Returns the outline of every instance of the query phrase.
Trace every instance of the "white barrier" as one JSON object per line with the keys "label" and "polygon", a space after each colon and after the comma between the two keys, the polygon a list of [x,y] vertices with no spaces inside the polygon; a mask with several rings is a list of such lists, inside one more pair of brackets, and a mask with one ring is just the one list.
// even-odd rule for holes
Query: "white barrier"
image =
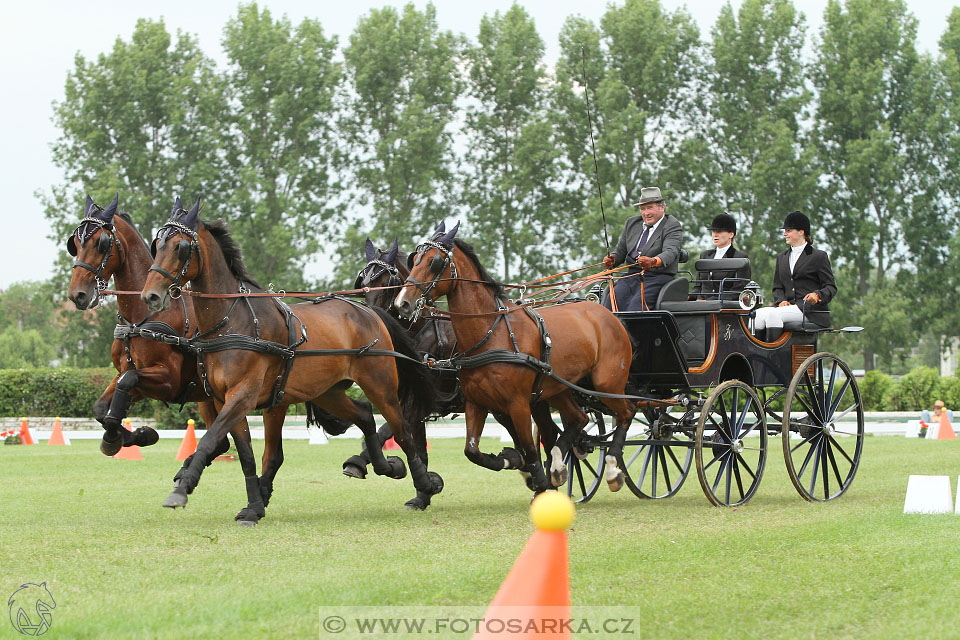
{"label": "white barrier", "polygon": [[909,475],[903,514],[913,513],[930,514],[950,513],[954,511],[954,506],[951,488],[951,481],[949,476]]}

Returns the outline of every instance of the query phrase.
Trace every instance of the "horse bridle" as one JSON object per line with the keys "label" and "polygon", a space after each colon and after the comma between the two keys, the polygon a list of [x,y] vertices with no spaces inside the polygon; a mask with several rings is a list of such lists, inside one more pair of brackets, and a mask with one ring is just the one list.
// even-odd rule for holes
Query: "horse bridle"
{"label": "horse bridle", "polygon": [[[75,258],[73,268],[81,267],[91,272],[95,279],[96,284],[95,299],[92,306],[99,304],[101,294],[107,287],[107,281],[102,276],[103,272],[113,253],[113,247],[117,247],[118,255],[122,262],[123,256],[123,249],[116,235],[112,224],[98,218],[88,216],[83,218],[81,222],[68,239],[68,250],[72,255],[77,256],[78,252],[74,238],[79,241],[81,246],[99,229],[101,234],[98,240],[97,249],[103,256],[98,268]],[[97,228],[82,236],[82,230],[87,224]]]}
{"label": "horse bridle", "polygon": [[[378,258],[370,261],[359,271],[353,288],[359,289],[362,288],[365,282],[371,282],[378,277],[385,271],[390,274],[386,287],[399,286],[401,282],[399,271],[397,267]],[[370,269],[377,266],[382,267],[382,270],[374,273]]]}
{"label": "horse bridle", "polygon": [[[188,270],[195,251],[198,257],[198,262],[203,261],[199,249],[198,234],[187,226],[175,221],[169,221],[159,229],[151,247],[152,254],[156,257],[156,251],[164,245],[170,236],[178,234],[189,236],[190,240],[182,238],[177,245],[177,257],[183,263],[178,275],[174,276],[167,271],[155,264],[151,265],[149,271],[155,271],[171,281],[168,291],[172,299],[178,299],[182,294],[182,281]],[[165,233],[169,228],[174,233]]]}
{"label": "horse bridle", "polygon": [[420,289],[421,294],[417,299],[411,321],[415,323],[426,304],[432,305],[434,301],[430,297],[430,292],[440,281],[442,275],[448,266],[450,267],[452,280],[458,277],[453,257],[454,247],[449,248],[439,243],[427,240],[416,248],[416,252],[408,257],[408,263],[411,268],[420,263],[426,250],[432,248],[439,250],[443,255],[432,258],[429,265],[430,269],[435,275],[432,281],[425,284],[410,275],[405,280]]}

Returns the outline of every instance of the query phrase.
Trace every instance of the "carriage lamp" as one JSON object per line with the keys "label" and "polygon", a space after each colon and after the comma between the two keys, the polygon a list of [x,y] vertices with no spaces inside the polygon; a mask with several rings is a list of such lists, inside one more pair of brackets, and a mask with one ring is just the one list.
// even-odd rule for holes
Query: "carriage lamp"
{"label": "carriage lamp", "polygon": [[756,282],[751,280],[741,292],[738,299],[740,307],[746,311],[750,311],[763,304],[763,296],[759,286]]}
{"label": "carriage lamp", "polygon": [[588,291],[585,297],[588,301],[599,303],[602,293],[602,285],[598,282],[593,285]]}

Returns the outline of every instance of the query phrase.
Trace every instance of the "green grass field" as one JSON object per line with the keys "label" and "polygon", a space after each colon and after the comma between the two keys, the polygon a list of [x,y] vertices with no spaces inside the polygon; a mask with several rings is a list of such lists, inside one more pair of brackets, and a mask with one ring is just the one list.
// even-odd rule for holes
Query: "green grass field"
{"label": "green grass field", "polygon": [[[466,461],[460,440],[434,440],[430,467],[444,475],[446,488],[427,512],[406,512],[400,507],[413,493],[410,480],[350,479],[340,474],[340,463],[359,446],[356,440],[314,447],[298,441],[285,443],[286,461],[279,474],[267,517],[253,530],[235,525],[232,517],[245,501],[238,462],[218,462],[208,469],[185,511],[160,508],[177,467],[175,441],[160,441],[138,462],[103,458],[94,441],[76,441],[72,447],[0,447],[0,595],[4,600],[24,582],[47,582],[57,604],[48,638],[317,638],[320,607],[348,605],[458,605],[482,608],[489,602],[533,530],[527,516],[529,494],[516,472],[491,473]],[[613,495],[604,488],[590,503],[580,506],[570,536],[571,589],[574,605],[624,605],[636,617],[635,638],[960,638],[960,516],[903,516],[902,509],[908,473],[952,475],[954,488],[960,469],[960,442],[867,437],[860,472],[848,494],[829,504],[811,504],[801,500],[787,479],[777,439],[758,495],[746,507],[725,510],[709,506],[693,472],[677,497],[663,501],[639,501],[626,489]],[[7,621],[0,621],[0,638],[21,637]],[[500,450],[500,443],[490,440],[484,448]]]}

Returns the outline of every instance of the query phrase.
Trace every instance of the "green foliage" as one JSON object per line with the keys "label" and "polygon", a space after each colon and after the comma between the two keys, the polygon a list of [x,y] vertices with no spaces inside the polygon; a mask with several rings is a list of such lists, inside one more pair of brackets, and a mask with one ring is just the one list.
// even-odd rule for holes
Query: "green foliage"
{"label": "green foliage", "polygon": [[21,330],[15,327],[9,327],[0,334],[0,369],[23,369],[33,367],[49,366],[56,355],[55,347],[36,329]]}
{"label": "green foliage", "polygon": [[858,382],[863,404],[864,411],[883,411],[885,406],[886,399],[895,383],[894,379],[889,375],[879,370],[867,371],[863,379]]}
{"label": "green foliage", "polygon": [[174,41],[163,22],[140,19],[129,41],[118,38],[110,51],[90,61],[78,54],[66,81],[64,100],[55,104],[54,120],[61,134],[53,146],[54,162],[64,170],[66,187],[54,189],[45,196],[45,214],[53,225],[53,238],[60,241],[81,218],[84,192],[102,204],[121,191],[120,208],[132,212],[144,229],[157,228],[166,218],[174,194],[203,195],[217,208],[224,190],[218,181],[224,175],[217,140],[225,106],[222,82],[194,38],[180,32]]}
{"label": "green foliage", "polygon": [[960,406],[960,379],[954,376],[940,378],[937,386],[935,395],[937,400],[943,400],[947,408],[956,411]]}
{"label": "green foliage", "polygon": [[[429,3],[421,12],[410,2],[400,11],[392,7],[374,9],[360,19],[343,52],[350,84],[342,130],[353,172],[351,181],[358,203],[372,208],[375,219],[362,221],[361,225],[380,247],[398,237],[404,246],[410,239],[423,237],[447,213],[453,189],[451,124],[456,116],[455,101],[462,91],[462,83],[457,70],[461,43],[452,33],[440,31],[437,25],[435,7]],[[343,255],[356,255],[358,248],[343,245]]]}
{"label": "green foliage", "polygon": [[[692,135],[691,113],[695,108],[696,79],[702,75],[699,32],[687,10],[665,11],[658,0],[628,0],[622,5],[610,4],[600,23],[600,28],[579,17],[571,17],[565,23],[560,36],[561,56],[557,63],[553,98],[555,106],[554,124],[560,145],[575,173],[571,178],[582,204],[567,213],[564,222],[575,230],[566,249],[570,258],[591,258],[591,263],[605,251],[598,221],[599,203],[592,200],[598,191],[585,98],[589,96],[597,157],[597,173],[607,213],[611,246],[616,243],[624,218],[634,213],[628,208],[636,201],[642,186],[659,185],[670,199],[686,194],[686,185],[669,181],[669,173],[697,159],[685,153],[673,158],[675,151],[696,148],[683,143]],[[584,96],[585,84],[590,91]]]}
{"label": "green foliage", "polygon": [[544,46],[531,17],[517,4],[504,13],[482,18],[477,45],[466,51],[469,68],[468,95],[477,101],[467,109],[465,131],[468,141],[466,156],[467,168],[464,199],[471,212],[471,232],[482,259],[489,264],[500,263],[504,281],[510,281],[512,275],[528,278],[549,273],[557,264],[550,245],[551,233],[563,234],[567,226],[555,210],[562,200],[558,192],[561,166],[560,157],[544,108],[545,95],[542,87],[545,77],[542,61]]}
{"label": "green foliage", "polygon": [[[91,417],[93,404],[116,375],[113,369],[34,368],[29,370],[17,369],[0,369],[0,415],[11,417],[27,415],[36,416]],[[138,412],[138,407],[152,413],[152,408],[138,404],[133,405],[130,415],[145,415]]]}
{"label": "green foliage", "polygon": [[254,4],[241,5],[237,17],[227,22],[223,43],[228,63],[225,89],[231,109],[225,116],[220,142],[226,153],[229,178],[224,208],[212,211],[231,220],[234,233],[244,252],[248,269],[264,285],[271,281],[288,290],[302,290],[307,287],[302,272],[301,256],[316,253],[322,240],[332,237],[327,224],[339,209],[333,202],[339,190],[336,173],[335,116],[334,96],[342,79],[341,64],[333,62],[336,40],[325,36],[320,22],[305,18],[296,28],[285,18],[274,20],[269,11]]}
{"label": "green foliage", "polygon": [[932,406],[937,397],[940,381],[938,372],[930,367],[917,367],[899,379],[900,393],[906,410],[921,410]]}

